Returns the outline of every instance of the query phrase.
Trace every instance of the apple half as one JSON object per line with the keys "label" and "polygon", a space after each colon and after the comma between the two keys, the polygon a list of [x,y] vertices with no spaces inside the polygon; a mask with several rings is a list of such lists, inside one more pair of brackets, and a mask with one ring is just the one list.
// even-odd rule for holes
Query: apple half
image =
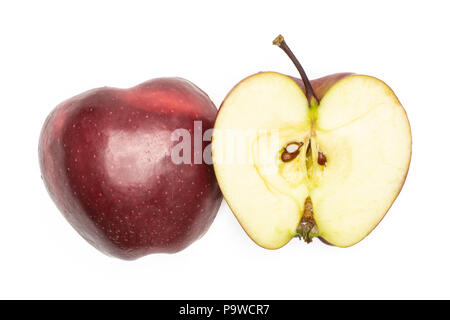
{"label": "apple half", "polygon": [[391,206],[403,186],[408,171],[411,155],[411,131],[406,113],[393,91],[382,81],[371,76],[351,74],[337,74],[310,81],[281,36],[273,42],[282,48],[294,62],[302,75],[303,81],[275,72],[261,72],[248,77],[234,87],[221,105],[215,124],[212,146],[214,169],[222,192],[231,209],[246,232],[258,245],[270,249],[280,248],[296,236],[310,242],[313,237],[318,237],[328,243],[340,247],[352,246],[364,238],[377,226]]}

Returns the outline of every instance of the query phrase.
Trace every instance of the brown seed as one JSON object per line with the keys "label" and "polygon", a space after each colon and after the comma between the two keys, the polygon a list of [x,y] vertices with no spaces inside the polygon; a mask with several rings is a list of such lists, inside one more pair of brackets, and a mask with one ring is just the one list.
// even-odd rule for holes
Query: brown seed
{"label": "brown seed", "polygon": [[293,160],[297,157],[300,152],[300,148],[303,144],[303,142],[291,142],[285,147],[284,151],[281,156],[281,160],[284,162],[289,162]]}
{"label": "brown seed", "polygon": [[321,152],[318,152],[318,164],[321,165],[325,165],[327,161],[327,157]]}
{"label": "brown seed", "polygon": [[290,153],[286,151],[283,152],[281,156],[281,160],[284,162],[289,162],[293,160],[298,156],[299,152],[299,150],[296,151],[292,153]]}

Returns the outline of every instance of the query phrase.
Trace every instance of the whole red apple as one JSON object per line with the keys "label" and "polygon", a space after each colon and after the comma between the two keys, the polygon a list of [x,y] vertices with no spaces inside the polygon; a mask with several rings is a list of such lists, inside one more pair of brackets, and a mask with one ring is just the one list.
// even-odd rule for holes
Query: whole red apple
{"label": "whole red apple", "polygon": [[[43,180],[52,198],[61,212],[82,237],[99,250],[107,254],[124,259],[132,260],[151,253],[172,253],[182,250],[205,233],[215,217],[222,199],[211,163],[207,161],[193,161],[210,151],[208,137],[202,138],[205,132],[213,127],[217,110],[207,95],[189,81],[178,78],[158,78],[129,89],[121,89],[105,87],[91,90],[67,100],[55,108],[45,121],[39,141],[39,157]],[[192,135],[200,133],[200,139],[188,144],[188,148],[179,149],[180,143],[173,137],[177,129]],[[182,156],[185,161],[174,161],[173,154]]]}

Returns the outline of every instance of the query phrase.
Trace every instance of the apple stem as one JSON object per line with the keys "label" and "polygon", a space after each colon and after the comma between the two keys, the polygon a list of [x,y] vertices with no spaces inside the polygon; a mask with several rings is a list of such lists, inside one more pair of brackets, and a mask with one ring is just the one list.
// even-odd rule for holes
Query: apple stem
{"label": "apple stem", "polygon": [[299,72],[302,80],[305,86],[306,96],[311,106],[317,106],[319,101],[307,76],[306,73],[298,60],[290,49],[286,42],[285,43],[284,37],[280,34],[273,40],[273,44],[281,48],[287,55],[294,64]]}

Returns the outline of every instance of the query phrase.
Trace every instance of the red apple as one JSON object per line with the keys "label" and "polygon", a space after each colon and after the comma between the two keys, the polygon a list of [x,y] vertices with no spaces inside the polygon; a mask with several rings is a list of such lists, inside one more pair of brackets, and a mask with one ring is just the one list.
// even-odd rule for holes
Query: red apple
{"label": "red apple", "polygon": [[[105,87],[91,90],[76,96],[62,103],[54,109],[45,122],[39,140],[39,158],[43,179],[52,199],[69,222],[85,240],[104,253],[124,259],[132,260],[151,253],[172,253],[182,250],[205,233],[215,217],[222,199],[211,163],[207,161],[192,161],[210,152],[209,137],[202,138],[204,133],[213,127],[217,110],[207,95],[189,81],[178,78],[158,78],[129,89],[121,89]],[[181,151],[173,133],[177,129],[182,129],[190,134],[199,133],[200,137]],[[173,152],[188,158],[188,162],[173,161]]]}

